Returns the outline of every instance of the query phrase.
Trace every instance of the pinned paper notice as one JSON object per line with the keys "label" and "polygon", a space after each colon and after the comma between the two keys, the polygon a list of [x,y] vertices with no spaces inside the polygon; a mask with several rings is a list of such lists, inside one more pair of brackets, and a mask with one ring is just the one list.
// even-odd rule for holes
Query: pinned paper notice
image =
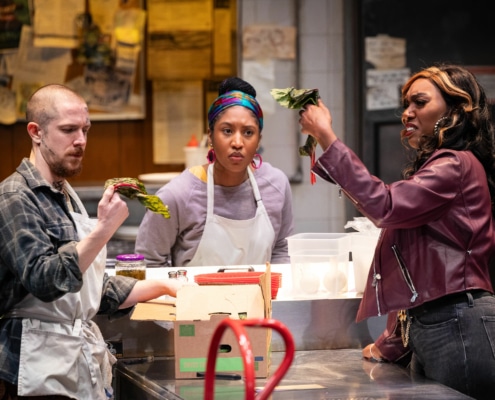
{"label": "pinned paper notice", "polygon": [[402,38],[396,38],[385,35],[376,35],[378,36],[365,38],[365,59],[372,64],[378,69],[395,69],[404,68],[406,64],[406,40]]}
{"label": "pinned paper notice", "polygon": [[291,60],[295,59],[296,49],[296,28],[292,26],[266,25],[251,25],[245,27],[242,34],[243,54],[244,59],[258,60],[267,59],[280,59]]}
{"label": "pinned paper notice", "polygon": [[406,82],[410,75],[410,69],[406,68],[401,69],[380,70],[372,69],[366,70],[366,85],[367,89],[366,96],[366,106],[367,110],[378,110],[396,108],[400,106],[400,87]]}

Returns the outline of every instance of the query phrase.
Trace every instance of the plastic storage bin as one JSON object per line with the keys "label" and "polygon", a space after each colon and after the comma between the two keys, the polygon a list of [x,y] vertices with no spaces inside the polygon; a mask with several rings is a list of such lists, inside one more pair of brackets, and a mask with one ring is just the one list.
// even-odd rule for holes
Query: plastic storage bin
{"label": "plastic storage bin", "polygon": [[353,258],[354,272],[355,286],[356,292],[360,293],[364,292],[365,287],[374,255],[375,250],[379,236],[378,234],[374,234],[350,233],[351,241],[351,249]]}
{"label": "plastic storage bin", "polygon": [[349,264],[350,238],[348,233],[300,233],[287,238],[288,248],[291,264],[293,297],[300,298],[336,297],[340,294],[347,291],[347,285]]}

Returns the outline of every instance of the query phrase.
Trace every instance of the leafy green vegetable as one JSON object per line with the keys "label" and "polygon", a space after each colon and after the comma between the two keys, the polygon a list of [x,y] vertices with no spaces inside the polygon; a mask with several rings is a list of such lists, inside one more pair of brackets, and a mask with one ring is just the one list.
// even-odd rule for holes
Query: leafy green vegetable
{"label": "leafy green vegetable", "polygon": [[130,199],[136,199],[147,208],[151,211],[162,215],[166,218],[170,218],[168,206],[164,205],[161,199],[157,196],[148,194],[143,183],[134,178],[125,177],[123,178],[114,178],[106,180],[104,187],[105,189],[113,185],[116,191]]}
{"label": "leafy green vegetable", "polygon": [[270,92],[272,96],[278,103],[284,107],[291,109],[298,109],[304,107],[309,101],[317,106],[319,95],[318,89],[296,89],[291,87],[284,89],[272,89]]}
{"label": "leafy green vegetable", "polygon": [[[291,109],[298,109],[303,108],[306,104],[311,103],[317,106],[319,97],[319,93],[318,89],[296,89],[293,87],[283,89],[272,89],[270,92],[273,98],[282,106]],[[315,162],[315,149],[317,145],[316,141],[312,136],[308,135],[305,144],[299,148],[299,156],[307,156],[311,157],[311,166],[313,166]],[[313,174],[311,174],[311,183],[315,184],[315,178]]]}
{"label": "leafy green vegetable", "polygon": [[[270,92],[273,98],[282,106],[291,109],[299,109],[304,107],[307,103],[318,104],[319,93],[318,89],[296,89],[291,87],[284,89],[272,89]],[[313,156],[317,143],[315,139],[311,136],[308,136],[305,144],[299,148],[299,154],[302,156]]]}

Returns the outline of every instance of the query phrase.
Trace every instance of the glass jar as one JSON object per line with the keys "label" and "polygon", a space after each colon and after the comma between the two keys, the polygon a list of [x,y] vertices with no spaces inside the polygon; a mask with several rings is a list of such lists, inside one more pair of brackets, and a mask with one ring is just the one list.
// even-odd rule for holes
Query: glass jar
{"label": "glass jar", "polygon": [[146,279],[146,265],[144,260],[144,256],[140,254],[122,254],[116,256],[115,271],[116,275],[125,276],[131,277],[137,279],[142,280]]}
{"label": "glass jar", "polygon": [[169,271],[168,273],[169,279],[177,279],[177,272],[175,271]]}
{"label": "glass jar", "polygon": [[188,280],[187,274],[187,270],[182,269],[177,271],[177,279],[181,281],[187,282]]}

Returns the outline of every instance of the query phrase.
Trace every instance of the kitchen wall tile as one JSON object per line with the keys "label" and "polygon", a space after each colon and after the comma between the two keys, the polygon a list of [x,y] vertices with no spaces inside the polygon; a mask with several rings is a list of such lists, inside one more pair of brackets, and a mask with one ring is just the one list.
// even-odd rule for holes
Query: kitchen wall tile
{"label": "kitchen wall tile", "polygon": [[290,179],[294,173],[295,175],[294,165],[296,165],[297,161],[296,159],[298,156],[294,150],[294,146],[282,143],[275,148],[271,147],[264,148],[262,154],[263,160],[265,160],[274,166],[281,169],[286,172],[286,173]]}
{"label": "kitchen wall tile", "polygon": [[300,47],[299,59],[300,65],[300,72],[303,74],[314,72],[328,71],[328,38],[323,35],[305,35],[300,37],[301,42]]}
{"label": "kitchen wall tile", "polygon": [[328,35],[326,43],[327,49],[327,56],[328,58],[327,63],[329,71],[339,72],[343,72],[344,64],[344,60],[343,33]]}
{"label": "kitchen wall tile", "polygon": [[294,76],[296,68],[295,63],[291,61],[277,60],[275,61],[276,69],[277,73],[275,77],[275,83],[285,84],[289,81],[289,83],[294,81]]}
{"label": "kitchen wall tile", "polygon": [[253,7],[256,17],[256,24],[266,24],[279,23],[285,25],[293,25],[295,20],[295,10],[293,4],[295,2],[288,0],[257,0],[248,2]]}
{"label": "kitchen wall tile", "polygon": [[294,225],[295,233],[304,233],[311,232],[309,233],[330,232],[335,232],[328,219],[317,218],[319,219],[297,219]]}
{"label": "kitchen wall tile", "polygon": [[[295,24],[294,12],[299,12],[298,18],[300,25],[298,29],[299,63],[276,61],[275,83],[281,87],[297,86],[307,88],[318,87],[324,100],[331,109],[335,131],[340,138],[345,139],[344,122],[344,101],[343,84],[344,80],[343,37],[343,0],[299,0],[299,11],[292,6],[297,3],[289,0],[242,0],[242,25],[268,23]],[[301,182],[291,184],[295,219],[295,233],[306,232],[344,232],[346,199],[339,198],[337,187],[319,178],[314,186],[310,184],[309,174],[310,169],[309,158],[301,157],[294,153],[298,146],[304,143],[306,137],[299,134],[298,117],[290,110],[277,110],[276,115],[266,115],[265,135],[262,143],[266,160],[285,171],[289,177],[298,177],[291,171],[300,167]],[[316,152],[321,155],[321,148]]]}
{"label": "kitchen wall tile", "polygon": [[336,111],[343,112],[345,98],[344,95],[344,74],[340,72],[329,72],[326,74],[327,78],[326,84],[328,85],[322,90],[322,99],[324,99],[326,105],[332,108],[332,112],[335,114]]}
{"label": "kitchen wall tile", "polygon": [[325,71],[320,71],[316,72],[306,73],[301,77],[301,87],[308,88],[319,88],[319,93],[321,97],[325,102],[328,97],[327,88],[333,83],[329,79],[329,73]]}
{"label": "kitchen wall tile", "polygon": [[327,20],[328,34],[332,35],[335,34],[342,34],[344,30],[343,25],[344,1],[338,0],[326,0],[327,8]]}
{"label": "kitchen wall tile", "polygon": [[[241,19],[242,26],[252,25],[258,19],[257,10],[256,6],[257,0],[241,0],[240,9],[241,15],[240,19]],[[242,29],[240,29],[238,33],[242,33]]]}
{"label": "kitchen wall tile", "polygon": [[[271,147],[278,148],[276,147],[282,144],[290,145],[294,147],[297,145],[297,138],[296,133],[298,130],[298,125],[297,114],[294,110],[282,109],[282,108],[275,114],[269,114],[265,116],[264,126],[262,134],[262,145],[264,148]],[[276,106],[280,107],[277,103]]]}
{"label": "kitchen wall tile", "polygon": [[327,216],[329,212],[329,203],[327,199],[329,190],[328,186],[322,182],[318,185],[310,185],[309,182],[298,185],[293,185],[292,191],[293,191],[294,198],[293,202],[295,209],[299,210],[297,217],[305,219],[308,218],[320,218],[324,215]]}
{"label": "kitchen wall tile", "polygon": [[329,22],[327,17],[329,4],[329,0],[302,0],[300,3],[300,9],[299,20],[301,24],[300,33],[301,35],[312,34],[326,34],[328,31]]}

